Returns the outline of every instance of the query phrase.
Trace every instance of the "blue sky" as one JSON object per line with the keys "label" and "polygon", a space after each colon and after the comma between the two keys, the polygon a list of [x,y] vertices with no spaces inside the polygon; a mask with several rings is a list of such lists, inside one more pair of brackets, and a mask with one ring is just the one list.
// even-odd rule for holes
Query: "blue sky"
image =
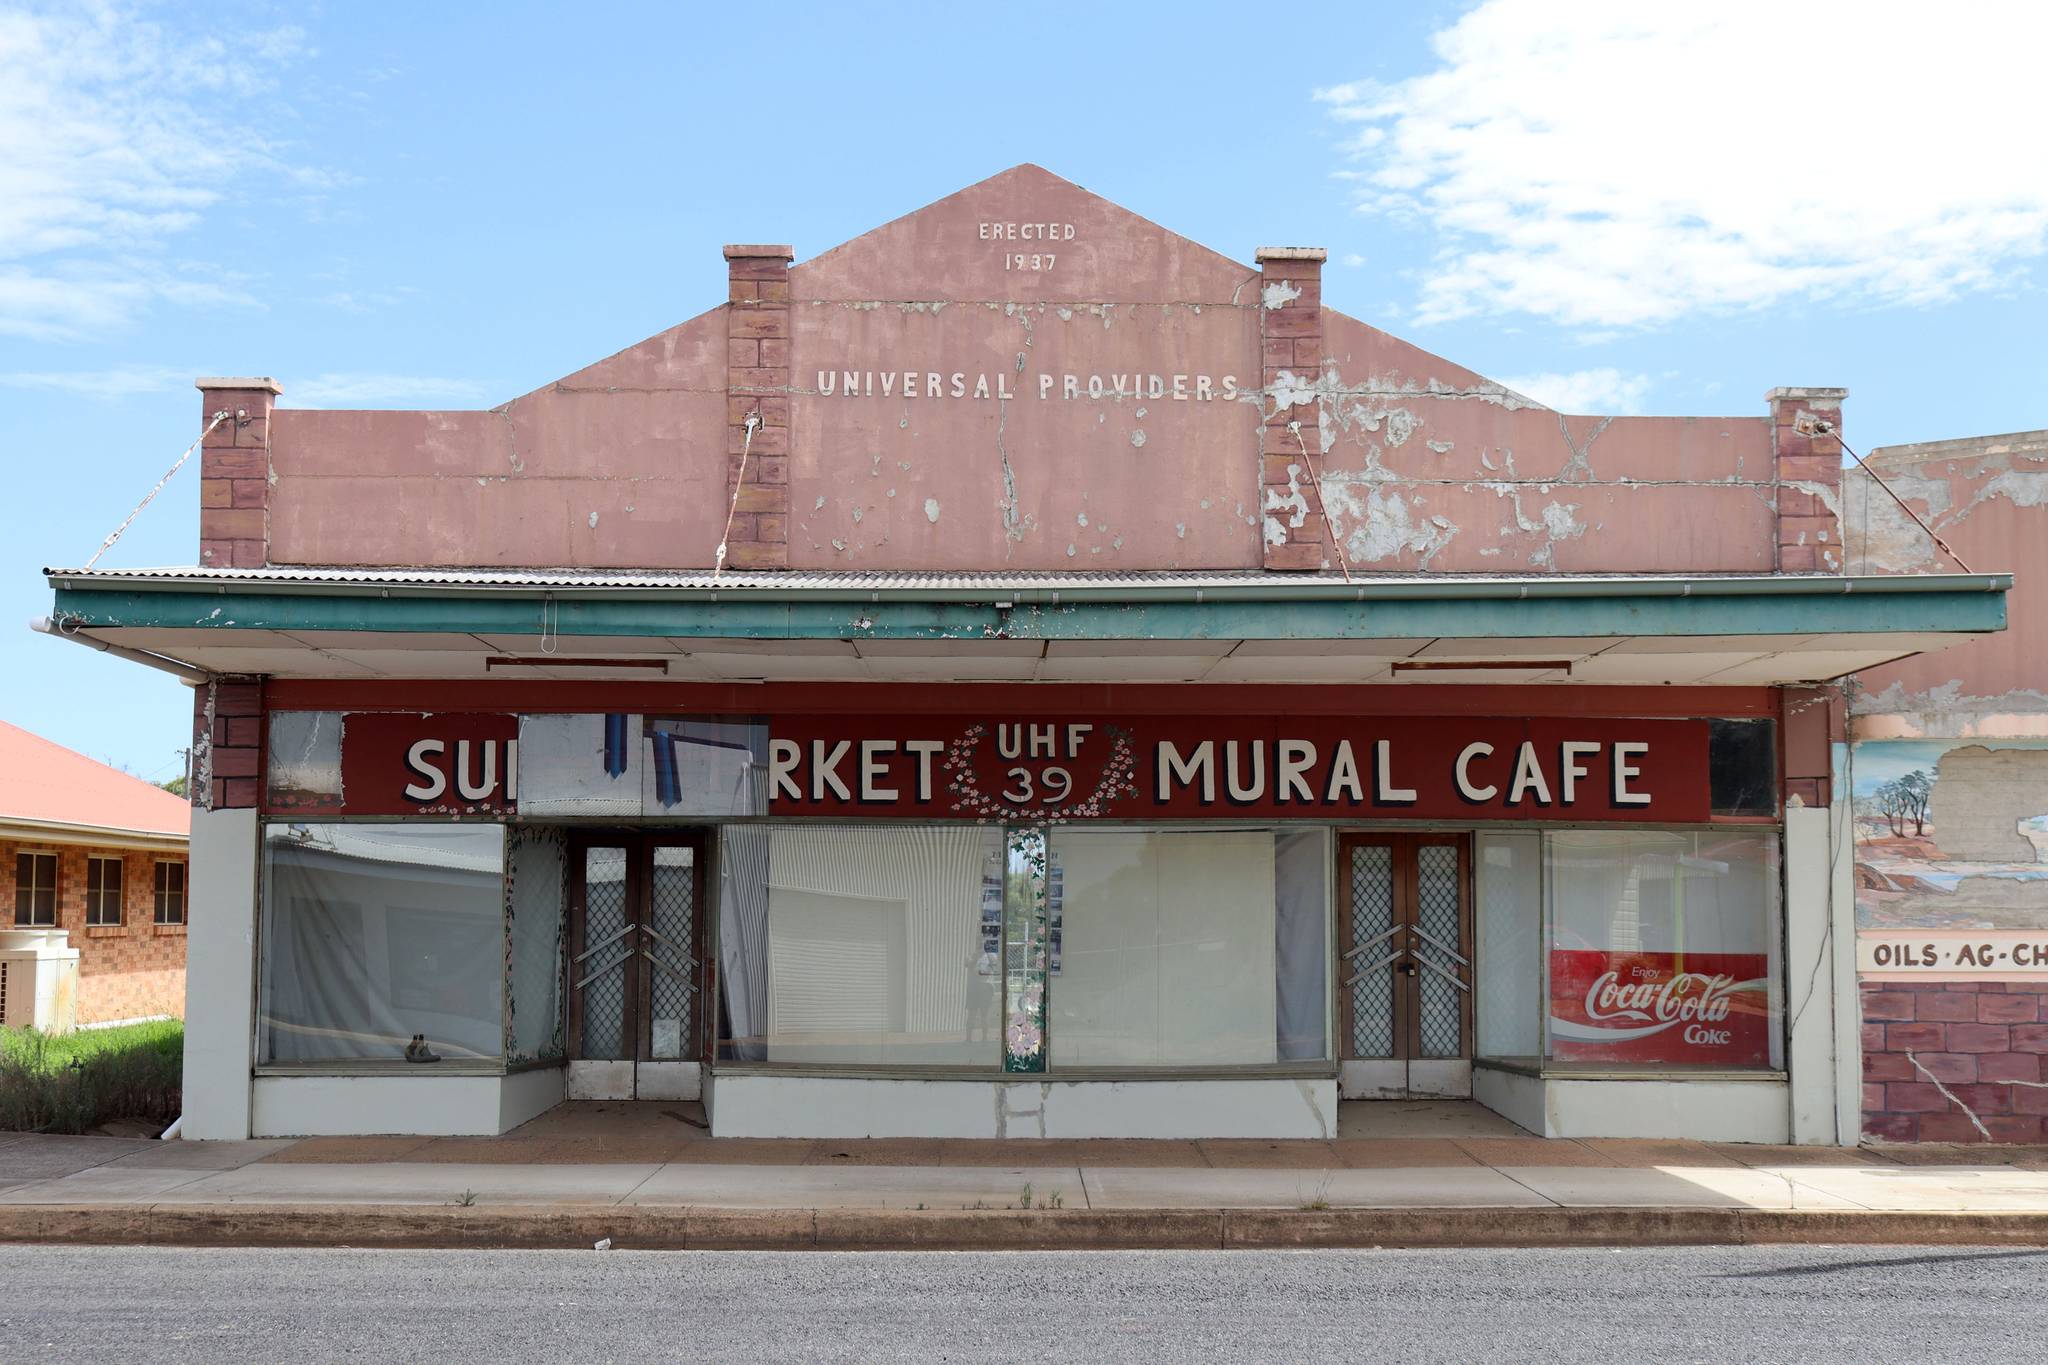
{"label": "blue sky", "polygon": [[[2039,156],[2038,6],[1952,4],[1932,26],[1888,4],[1343,4],[1266,12],[1237,5],[550,5],[245,4],[24,7],[0,0],[0,426],[15,492],[0,520],[0,716],[152,778],[174,775],[189,726],[189,696],[178,683],[26,632],[50,604],[39,567],[83,562],[198,430],[197,374],[274,374],[298,406],[491,406],[703,310],[723,297],[723,242],[790,241],[804,258],[1014,163],[1031,160],[1242,261],[1264,243],[1326,245],[1329,303],[1554,404],[1582,411],[1759,414],[1773,384],[1846,385],[1846,434],[1856,448],[2048,426],[2041,253],[2048,230],[2048,157]],[[190,563],[196,554],[197,470],[188,466],[109,554],[106,564]]]}

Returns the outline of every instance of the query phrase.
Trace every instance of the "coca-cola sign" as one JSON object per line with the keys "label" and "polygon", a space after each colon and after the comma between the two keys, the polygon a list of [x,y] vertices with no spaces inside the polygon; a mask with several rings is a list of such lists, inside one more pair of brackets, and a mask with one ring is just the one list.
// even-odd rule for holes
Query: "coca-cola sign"
{"label": "coca-cola sign", "polygon": [[1551,953],[1551,1032],[1553,1056],[1562,1059],[1753,1067],[1769,1065],[1772,1021],[1769,1013],[1768,958],[1762,954],[1617,952],[1559,948]]}

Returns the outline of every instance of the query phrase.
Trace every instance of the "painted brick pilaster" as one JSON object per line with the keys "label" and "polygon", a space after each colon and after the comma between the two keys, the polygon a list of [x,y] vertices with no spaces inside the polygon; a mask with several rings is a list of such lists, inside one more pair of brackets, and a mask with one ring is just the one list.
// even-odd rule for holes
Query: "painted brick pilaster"
{"label": "painted brick pilaster", "polygon": [[202,394],[202,429],[223,411],[228,415],[204,437],[201,450],[201,517],[199,563],[206,567],[261,567],[267,564],[270,422],[274,401],[282,389],[273,378],[199,378],[195,384]]}
{"label": "painted brick pilaster", "polygon": [[1780,387],[1767,393],[1772,425],[1777,501],[1778,571],[1782,573],[1842,573],[1844,568],[1839,508],[1842,483],[1841,409],[1848,390],[1837,388]]}
{"label": "painted brick pilaster", "polygon": [[195,703],[192,758],[188,790],[192,806],[204,810],[256,808],[263,769],[263,708],[261,683],[257,678],[222,676],[194,689]]}
{"label": "painted brick pilaster", "polygon": [[[787,567],[790,348],[791,344],[789,271],[794,249],[785,245],[727,245],[724,250],[729,272],[728,335],[728,496],[738,495],[727,540],[726,566],[737,569],[782,569]],[[748,417],[758,419],[749,439]]]}
{"label": "painted brick pilaster", "polygon": [[1327,254],[1322,248],[1259,248],[1255,256],[1260,269],[1260,342],[1265,400],[1260,435],[1263,565],[1267,570],[1318,571],[1328,562],[1328,530],[1308,459],[1321,459],[1320,405],[1315,394],[1322,361],[1321,271]]}

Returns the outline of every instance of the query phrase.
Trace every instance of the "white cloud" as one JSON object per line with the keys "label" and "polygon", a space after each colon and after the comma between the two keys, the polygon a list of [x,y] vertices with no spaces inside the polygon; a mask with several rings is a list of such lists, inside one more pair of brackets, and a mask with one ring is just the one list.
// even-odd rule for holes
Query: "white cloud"
{"label": "white cloud", "polygon": [[1593,413],[1631,415],[1640,412],[1652,382],[1647,375],[1625,373],[1613,368],[1595,368],[1571,372],[1546,372],[1499,379],[1502,385],[1557,411],[1578,414]]}
{"label": "white cloud", "polygon": [[478,381],[445,377],[368,373],[332,373],[295,380],[288,377],[281,380],[285,402],[300,407],[382,407],[401,408],[445,406],[481,406],[489,396],[485,385]]}
{"label": "white cloud", "polygon": [[0,387],[65,393],[94,398],[113,399],[191,389],[200,371],[168,366],[130,365],[95,371],[22,371],[0,374]]}
{"label": "white cloud", "polygon": [[1918,306],[2008,284],[2048,243],[2048,155],[2041,150],[2040,54],[2048,45],[2048,6],[1967,0],[1935,10],[1873,0],[1657,5],[1634,0],[1488,0],[1433,37],[1437,67],[1395,85],[1361,82],[1315,92],[1356,133],[1347,144],[1362,211],[1431,223],[1445,238],[1421,285],[1417,321],[1438,322],[1483,313],[1525,312],[1576,326],[1649,326],[1697,312],[1748,309],[1813,298]]}
{"label": "white cloud", "polygon": [[121,6],[98,2],[73,9],[17,9],[0,12],[0,334],[43,340],[79,338],[115,330],[158,299],[184,304],[240,300],[234,290],[163,261],[159,253],[168,240],[195,227],[244,172],[260,171],[298,184],[321,173],[280,165],[276,148],[259,134],[273,72],[300,52],[303,38],[292,28],[253,33],[234,27],[233,45],[211,34],[170,33]]}
{"label": "white cloud", "polygon": [[[282,402],[294,407],[397,407],[482,406],[489,398],[488,386],[476,380],[433,376],[348,372],[279,380],[284,390]],[[192,392],[195,379],[206,371],[200,368],[137,364],[90,371],[32,371],[0,372],[0,388],[67,393],[87,398],[112,401],[136,396],[173,392]]]}

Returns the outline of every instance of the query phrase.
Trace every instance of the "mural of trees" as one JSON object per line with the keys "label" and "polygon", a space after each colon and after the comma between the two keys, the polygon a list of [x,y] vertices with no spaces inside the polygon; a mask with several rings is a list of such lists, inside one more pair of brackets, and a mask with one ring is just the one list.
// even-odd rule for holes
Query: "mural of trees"
{"label": "mural of trees", "polygon": [[1895,837],[1904,837],[1906,823],[1911,822],[1914,837],[1924,836],[1933,787],[1933,776],[1924,769],[1916,769],[1900,777],[1884,783],[1872,793],[1871,799],[1886,819]]}

